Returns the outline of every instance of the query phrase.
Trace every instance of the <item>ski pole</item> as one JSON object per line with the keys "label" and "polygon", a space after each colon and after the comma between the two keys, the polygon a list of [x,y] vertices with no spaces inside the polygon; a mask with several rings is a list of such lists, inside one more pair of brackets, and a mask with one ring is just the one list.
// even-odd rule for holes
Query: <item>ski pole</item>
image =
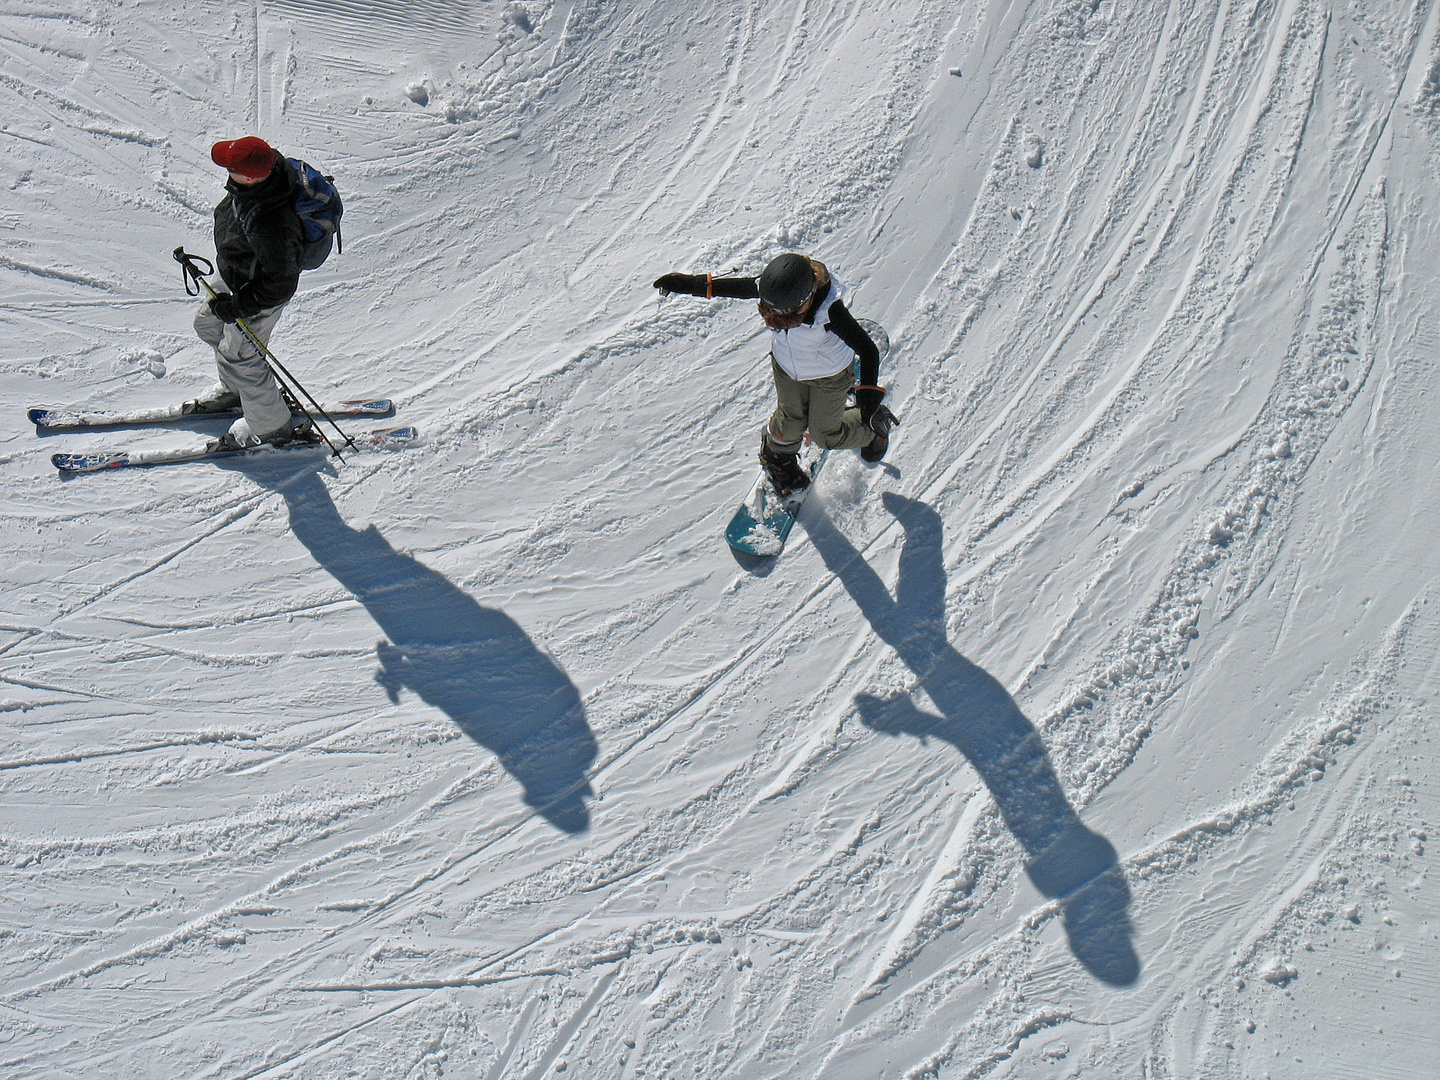
{"label": "ski pole", "polygon": [[[341,456],[340,450],[325,433],[309,410],[302,405],[287,382],[293,383],[308,398],[315,409],[342,437],[349,446],[354,447],[353,440],[344,432],[300,383],[256,335],[242,319],[236,318],[237,327],[266,359],[287,406],[316,422],[316,431],[336,458]],[[198,296],[202,285],[212,300],[218,294],[203,276],[214,272],[209,260],[186,252],[181,247],[174,250],[173,257],[181,264],[187,295]]]}
{"label": "ski pole", "polygon": [[[182,245],[171,254],[181,265],[183,279],[187,295],[198,296],[202,285],[212,300],[218,294],[203,277],[214,272],[213,264],[205,258],[185,252]],[[283,401],[292,412],[297,412],[314,422],[309,411],[301,405],[287,382],[287,378],[299,385],[298,381],[280,366],[286,377],[282,378],[275,368],[280,363],[243,321],[237,319],[237,325],[250,341],[267,359],[267,364],[275,378]],[[315,430],[335,457],[341,457],[340,451],[317,423]],[[317,404],[316,408],[339,431],[338,426]],[[345,441],[354,445],[347,436]]]}
{"label": "ski pole", "polygon": [[[258,337],[243,319],[237,317],[236,326],[266,359],[276,377],[287,404],[316,423],[316,431],[336,458],[341,456],[341,451],[324,432],[315,416],[299,402],[286,380],[302,393],[318,415],[330,424],[349,447],[356,448],[353,439],[344,431],[300,382]],[[201,285],[213,300],[218,294],[204,277],[214,272],[213,264],[207,259],[184,251],[183,246],[176,248],[172,254],[181,267],[187,295],[199,296]]]}
{"label": "ski pole", "polygon": [[[266,359],[271,367],[288,405],[316,423],[316,431],[335,456],[340,457],[341,452],[319,426],[318,419],[298,401],[292,389],[286,384],[287,380],[306,397],[317,414],[331,425],[349,447],[354,448],[353,439],[345,433],[302,384],[280,361],[264,342],[260,341],[244,320],[237,318],[236,324],[246,337]],[[211,299],[219,295],[202,275],[213,273],[213,267],[207,259],[184,252],[183,245],[172,254],[181,265],[188,295],[199,295],[199,286],[203,286]],[[202,271],[198,265],[203,263],[206,268]]]}

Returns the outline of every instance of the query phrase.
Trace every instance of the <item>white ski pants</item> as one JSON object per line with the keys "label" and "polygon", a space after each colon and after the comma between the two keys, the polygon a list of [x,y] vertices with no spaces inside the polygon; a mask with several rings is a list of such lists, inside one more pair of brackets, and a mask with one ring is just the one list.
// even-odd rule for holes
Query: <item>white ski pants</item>
{"label": "white ski pants", "polygon": [[[197,336],[215,349],[220,382],[230,391],[239,394],[245,419],[251,432],[262,436],[286,427],[290,423],[291,411],[282,398],[278,384],[264,356],[234,323],[227,324],[214,315],[207,305],[202,305],[193,320]],[[259,341],[266,344],[284,308],[283,304],[262,311],[244,321]]]}

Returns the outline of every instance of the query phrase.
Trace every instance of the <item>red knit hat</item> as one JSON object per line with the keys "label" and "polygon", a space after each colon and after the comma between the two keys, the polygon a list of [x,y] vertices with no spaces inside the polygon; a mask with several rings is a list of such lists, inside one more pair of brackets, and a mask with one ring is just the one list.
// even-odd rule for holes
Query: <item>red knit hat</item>
{"label": "red knit hat", "polygon": [[275,151],[264,141],[257,137],[250,136],[236,140],[218,142],[212,146],[211,157],[215,164],[251,179],[262,179],[269,175],[276,159]]}

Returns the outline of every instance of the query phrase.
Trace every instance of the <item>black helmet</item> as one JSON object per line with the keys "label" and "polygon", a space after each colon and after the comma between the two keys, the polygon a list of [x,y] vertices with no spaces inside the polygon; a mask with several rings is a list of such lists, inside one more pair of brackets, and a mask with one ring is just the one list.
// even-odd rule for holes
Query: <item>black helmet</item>
{"label": "black helmet", "polygon": [[809,260],[803,255],[788,252],[772,260],[759,278],[758,286],[760,301],[775,314],[792,314],[800,311],[810,299],[816,289],[816,276]]}

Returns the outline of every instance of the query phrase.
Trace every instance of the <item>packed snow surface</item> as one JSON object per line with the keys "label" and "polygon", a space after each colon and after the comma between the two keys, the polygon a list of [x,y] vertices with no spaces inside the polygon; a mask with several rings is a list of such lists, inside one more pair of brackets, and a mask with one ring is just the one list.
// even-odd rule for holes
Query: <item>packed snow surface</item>
{"label": "packed snow surface", "polygon": [[[901,1078],[1439,1076],[1440,902],[1431,868],[1440,804],[1433,740],[1440,679],[1440,423],[1440,0],[649,0],[251,0],[12,0],[0,7],[0,361],[4,560],[0,611],[0,1074],[31,1077]],[[346,200],[343,253],[305,277],[271,344],[318,398],[392,395],[421,445],[334,462],[312,452],[57,479],[50,453],[176,446],[222,425],[37,434],[23,412],[40,405],[116,410],[176,403],[214,381],[170,250],[211,252],[210,213],[223,183],[209,144],[253,133],[335,175]],[[851,309],[891,332],[884,377],[903,424],[882,467],[836,452],[779,560],[738,562],[720,534],[750,484],[772,388],[753,304],[658,295],[649,282],[665,270],[750,274],[787,249],[819,257],[857,288]]]}

